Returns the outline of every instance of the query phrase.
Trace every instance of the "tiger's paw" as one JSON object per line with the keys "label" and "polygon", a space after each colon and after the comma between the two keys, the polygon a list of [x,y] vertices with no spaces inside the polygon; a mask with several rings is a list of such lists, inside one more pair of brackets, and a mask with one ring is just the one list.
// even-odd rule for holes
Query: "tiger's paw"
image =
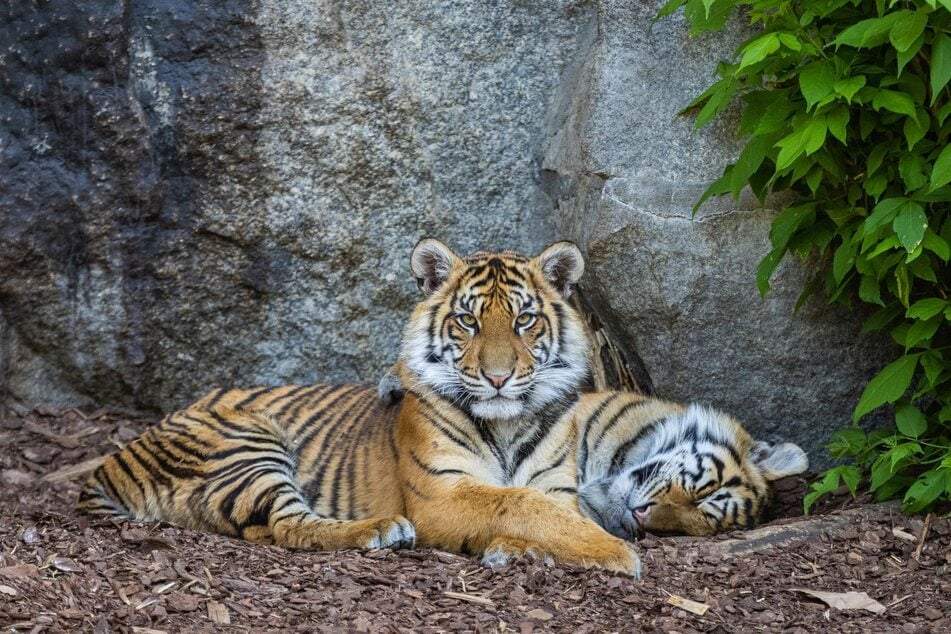
{"label": "tiger's paw", "polygon": [[525,558],[534,561],[540,561],[546,565],[554,565],[554,559],[552,555],[544,550],[540,545],[526,541],[510,538],[497,538],[485,550],[481,561],[482,565],[491,568],[498,568],[506,566],[518,559]]}
{"label": "tiger's paw", "polygon": [[592,565],[631,576],[636,580],[640,580],[644,573],[644,567],[637,551],[632,543],[614,538],[616,542],[607,550],[590,559],[584,557],[583,564],[587,566]]}
{"label": "tiger's paw", "polygon": [[400,516],[389,518],[371,520],[371,526],[365,530],[365,534],[361,536],[362,548],[371,549],[380,549],[384,548],[397,549],[414,548],[416,536],[415,529],[412,523],[404,517]]}

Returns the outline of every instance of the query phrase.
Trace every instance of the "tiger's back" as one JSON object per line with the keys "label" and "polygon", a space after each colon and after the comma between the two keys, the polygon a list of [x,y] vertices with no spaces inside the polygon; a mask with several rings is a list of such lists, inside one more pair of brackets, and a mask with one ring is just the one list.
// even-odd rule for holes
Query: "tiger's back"
{"label": "tiger's back", "polygon": [[[334,385],[322,384],[246,390],[216,390],[187,408],[174,412],[104,462],[91,476],[80,498],[80,507],[88,513],[126,516],[140,520],[163,520],[194,529],[212,531],[256,541],[302,547],[334,548],[360,545],[361,539],[373,547],[373,529],[365,541],[361,533],[352,544],[347,535],[330,536],[344,531],[325,531],[324,541],[306,544],[305,535],[321,535],[301,526],[317,521],[340,528],[345,521],[392,517],[398,535],[413,530],[401,517],[404,506],[400,487],[392,475],[396,467],[393,423],[399,407],[381,404],[373,387],[354,384]],[[357,534],[367,527],[358,521]]]}

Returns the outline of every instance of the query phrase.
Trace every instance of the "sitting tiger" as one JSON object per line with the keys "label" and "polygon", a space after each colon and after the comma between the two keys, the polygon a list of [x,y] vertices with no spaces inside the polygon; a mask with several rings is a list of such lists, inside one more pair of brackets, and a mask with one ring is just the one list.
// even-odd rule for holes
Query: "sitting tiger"
{"label": "sitting tiger", "polygon": [[191,406],[172,414],[108,459],[92,474],[79,502],[86,512],[164,521],[266,543],[313,549],[409,547],[415,543],[464,552],[482,553],[485,564],[497,564],[529,551],[562,562],[640,575],[640,562],[631,544],[607,532],[578,510],[575,407],[587,367],[588,340],[583,324],[566,299],[585,268],[579,249],[571,243],[557,242],[532,259],[512,252],[483,252],[460,258],[439,240],[424,239],[412,251],[412,271],[425,296],[412,313],[402,341],[398,376],[407,393],[400,403],[389,407],[377,400],[373,388],[361,385],[321,385],[215,391]]}

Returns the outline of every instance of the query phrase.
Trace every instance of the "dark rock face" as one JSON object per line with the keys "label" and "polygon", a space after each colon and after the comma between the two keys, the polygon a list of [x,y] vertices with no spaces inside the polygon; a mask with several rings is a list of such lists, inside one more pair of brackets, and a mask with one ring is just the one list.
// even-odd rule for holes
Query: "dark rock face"
{"label": "dark rock face", "polygon": [[184,403],[215,385],[371,379],[392,362],[405,318],[418,295],[406,272],[409,250],[423,234],[439,235],[464,252],[483,247],[513,247],[532,253],[554,238],[552,200],[535,185],[549,102],[578,47],[578,33],[593,21],[594,7],[565,2],[489,7],[477,12],[448,3],[419,6],[340,1],[184,0],[14,2],[0,9],[0,171],[0,388],[10,403],[100,404],[138,409],[165,409]]}
{"label": "dark rock face", "polygon": [[[261,282],[223,283],[221,276],[229,269],[256,270],[256,255],[204,233],[195,213],[226,173],[232,185],[266,189],[262,168],[252,151],[259,133],[261,43],[250,1],[59,1],[44,3],[16,0],[3,14],[0,119],[3,135],[0,234],[0,308],[8,325],[6,389],[18,401],[89,401],[128,406],[152,406],[172,391],[165,381],[176,378],[175,361],[212,383],[227,378],[226,368],[215,367],[233,352],[241,335],[249,335],[260,326],[260,313],[252,307]],[[194,344],[216,338],[221,344],[214,353]],[[259,279],[261,275],[240,273],[235,279]]]}

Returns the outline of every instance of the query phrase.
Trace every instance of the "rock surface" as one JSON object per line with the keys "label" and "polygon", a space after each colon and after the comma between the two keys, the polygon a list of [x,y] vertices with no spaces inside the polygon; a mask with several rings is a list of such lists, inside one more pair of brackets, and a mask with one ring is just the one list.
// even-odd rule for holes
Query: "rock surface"
{"label": "rock surface", "polygon": [[422,235],[437,234],[463,252],[489,247],[512,247],[532,253],[554,239],[553,202],[537,184],[548,111],[564,68],[578,55],[579,37],[596,19],[595,5],[569,1],[476,7],[455,3],[370,3],[354,0],[59,0],[43,4],[17,0],[0,11],[0,136],[0,369],[0,388],[13,403],[98,404],[150,410],[181,406],[213,385],[371,379],[393,362],[403,322],[419,295],[408,273],[409,250]]}
{"label": "rock surface", "polygon": [[663,396],[711,402],[739,415],[759,436],[791,438],[814,451],[830,430],[844,424],[862,384],[881,364],[876,341],[856,341],[856,322],[814,304],[790,316],[805,272],[793,263],[780,268],[772,294],[763,302],[755,292],[753,271],[765,248],[770,212],[748,201],[713,201],[693,220],[688,208],[737,149],[730,116],[697,133],[675,113],[709,82],[715,60],[730,54],[733,42],[718,36],[689,41],[682,18],[649,23],[660,2],[551,0],[529,3],[370,3],[353,0],[58,0],[42,3],[16,0],[0,13],[0,393],[13,404],[104,405],[135,410],[168,410],[216,385],[372,379],[393,361],[403,321],[418,295],[407,271],[408,252],[421,235],[439,235],[461,251],[508,246],[532,253],[557,237],[575,238],[589,253],[585,291],[600,304],[615,333],[633,343]]}
{"label": "rock surface", "polygon": [[668,18],[648,30],[651,17],[662,3],[602,2],[600,34],[578,79],[575,101],[565,108],[542,165],[558,199],[559,233],[580,243],[588,256],[583,287],[616,336],[635,346],[660,396],[709,403],[737,415],[755,436],[769,440],[793,440],[809,450],[815,468],[827,460],[820,447],[834,430],[849,425],[851,411],[866,381],[887,361],[881,337],[859,337],[860,319],[813,298],[794,316],[794,307],[809,273],[798,262],[784,261],[774,277],[772,291],[762,300],[755,286],[755,268],[769,249],[768,232],[775,210],[763,209],[752,195],[710,200],[694,218],[690,208],[739,148],[731,130],[735,118],[728,114],[710,126],[694,133],[692,119],[676,114],[712,82],[714,60],[728,57],[743,34],[735,27],[729,35],[688,40],[683,17]]}

